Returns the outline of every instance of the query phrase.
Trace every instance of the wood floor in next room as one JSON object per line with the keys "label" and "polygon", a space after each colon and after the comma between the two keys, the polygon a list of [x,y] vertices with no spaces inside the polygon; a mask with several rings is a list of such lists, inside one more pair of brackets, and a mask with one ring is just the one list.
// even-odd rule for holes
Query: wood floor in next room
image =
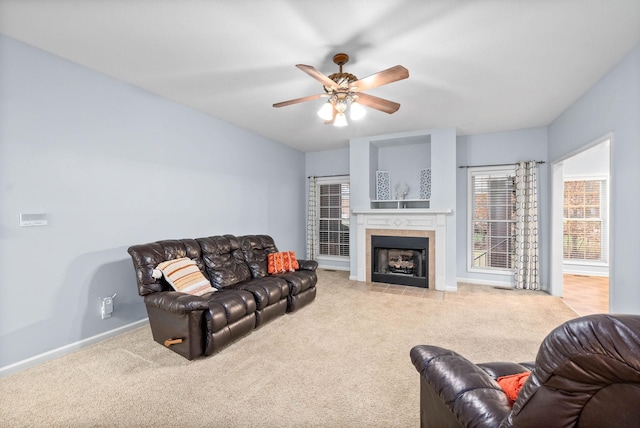
{"label": "wood floor in next room", "polygon": [[[581,316],[599,313],[608,313],[609,291],[609,281],[608,277],[574,275],[569,274],[565,274],[563,286],[563,301]],[[435,299],[443,299],[445,292],[437,291],[431,288],[427,289],[397,285],[378,283],[370,283],[369,286],[372,291],[387,293],[410,295],[412,296]],[[355,286],[363,286],[362,283],[354,282]]]}
{"label": "wood floor in next room", "polygon": [[580,315],[583,316],[598,313],[608,313],[609,301],[609,278],[605,277],[565,274],[563,280],[563,300]]}

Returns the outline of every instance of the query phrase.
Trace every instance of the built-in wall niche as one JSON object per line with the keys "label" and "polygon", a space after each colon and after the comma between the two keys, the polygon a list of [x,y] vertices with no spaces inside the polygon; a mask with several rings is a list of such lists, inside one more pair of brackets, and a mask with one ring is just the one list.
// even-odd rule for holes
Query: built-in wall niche
{"label": "built-in wall niche", "polygon": [[[378,171],[384,171],[389,187],[388,192],[384,192],[388,197],[380,198],[379,183],[372,181],[371,204],[372,209],[430,208],[429,193],[425,190],[430,188],[431,146],[431,135],[421,135],[411,137],[372,141],[371,146],[376,147],[374,151],[377,155],[372,165]],[[401,192],[403,186],[405,193]]]}

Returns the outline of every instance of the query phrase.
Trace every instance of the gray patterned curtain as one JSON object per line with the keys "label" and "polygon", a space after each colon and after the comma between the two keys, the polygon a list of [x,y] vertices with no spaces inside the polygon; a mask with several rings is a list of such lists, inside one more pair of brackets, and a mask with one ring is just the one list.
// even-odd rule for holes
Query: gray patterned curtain
{"label": "gray patterned curtain", "polygon": [[515,252],[516,256],[515,265],[515,287],[519,289],[540,290],[539,276],[538,231],[538,219],[536,173],[537,161],[530,161],[517,163],[515,180],[516,188],[516,211]]}
{"label": "gray patterned curtain", "polygon": [[307,260],[315,260],[319,247],[318,240],[319,242],[317,210],[317,177],[312,175],[309,179],[309,189],[308,193],[309,195],[307,213]]}

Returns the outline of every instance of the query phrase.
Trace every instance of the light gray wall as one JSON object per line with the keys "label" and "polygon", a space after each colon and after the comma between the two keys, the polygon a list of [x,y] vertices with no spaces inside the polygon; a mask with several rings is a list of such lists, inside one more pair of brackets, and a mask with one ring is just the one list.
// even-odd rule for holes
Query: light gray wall
{"label": "light gray wall", "polygon": [[308,152],[305,154],[306,174],[308,176],[316,176],[349,175],[349,148],[345,148],[341,149],[329,150],[322,151]]}
{"label": "light gray wall", "polygon": [[[344,175],[349,176],[349,148],[339,149],[322,151],[308,152],[305,155],[305,164],[306,176],[316,176],[320,177],[327,176]],[[350,270],[350,264],[348,259],[343,261],[337,260],[319,260],[319,265],[324,268],[329,269]],[[306,191],[306,196],[308,199],[308,185]],[[351,225],[352,229],[356,226]]]}
{"label": "light gray wall", "polygon": [[[145,318],[146,314],[141,297],[137,295],[134,272],[126,249],[130,245],[164,239],[209,236],[219,234],[271,233],[280,248],[304,253],[305,242],[305,159],[302,153],[6,37],[0,36],[0,279],[2,294],[0,301],[0,368]],[[18,213],[48,213],[49,225],[45,227],[18,228]],[[101,320],[98,298],[116,293],[114,317]]]}
{"label": "light gray wall", "polygon": [[[462,136],[457,138],[457,159],[458,165],[473,166],[499,164],[514,164],[519,161],[528,160],[538,160],[547,161],[547,128],[534,128],[522,130]],[[482,274],[468,271],[469,262],[467,257],[468,229],[468,188],[468,169],[458,168],[457,173],[457,188],[456,192],[458,213],[457,222],[457,274],[460,281],[480,282],[499,285],[513,285],[513,275]],[[541,269],[541,285],[544,289],[548,289],[549,279],[549,251],[547,243],[550,235],[550,209],[548,201],[549,193],[548,164],[543,164],[538,167],[537,173],[539,206],[539,234]]]}
{"label": "light gray wall", "polygon": [[549,127],[549,157],[550,161],[559,160],[613,131],[611,151],[611,219],[610,274],[610,308],[612,312],[625,313],[640,313],[640,287],[638,283],[638,269],[640,233],[638,186],[640,182],[640,43],[611,71],[556,119]]}
{"label": "light gray wall", "polygon": [[391,183],[391,193],[392,199],[396,199],[396,188],[400,183],[404,183],[409,187],[409,191],[405,198],[408,199],[419,199],[420,195],[420,169],[429,168],[431,164],[431,143],[418,143],[416,144],[410,144],[380,147],[378,150],[379,161],[377,169],[383,171],[390,171]]}
{"label": "light gray wall", "polygon": [[584,177],[608,177],[610,172],[610,144],[602,143],[566,160],[563,163],[563,174],[566,179],[570,179]]}
{"label": "light gray wall", "polygon": [[[375,173],[378,163],[378,148],[371,145],[368,138],[350,139],[349,153],[350,169],[350,207],[352,211],[370,209],[370,199],[372,199],[373,189],[371,183],[375,178]],[[350,279],[357,279],[356,247],[357,243],[357,216],[352,214],[350,218],[350,223],[352,226],[350,232]]]}
{"label": "light gray wall", "polygon": [[433,209],[452,210],[451,214],[446,216],[447,229],[446,248],[447,290],[457,290],[456,276],[457,268],[457,249],[456,240],[457,232],[456,228],[459,209],[456,198],[457,186],[457,167],[456,163],[457,157],[456,130],[452,128],[442,128],[431,131],[431,154],[433,161],[431,162],[432,190],[430,207]]}

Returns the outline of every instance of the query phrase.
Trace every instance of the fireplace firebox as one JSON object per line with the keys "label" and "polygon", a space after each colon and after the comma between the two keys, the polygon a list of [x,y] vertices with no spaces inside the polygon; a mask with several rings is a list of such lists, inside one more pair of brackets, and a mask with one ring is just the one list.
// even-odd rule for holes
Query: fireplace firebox
{"label": "fireplace firebox", "polygon": [[372,235],[371,240],[371,282],[378,282],[428,288],[428,257],[429,239],[424,237],[383,236]]}

